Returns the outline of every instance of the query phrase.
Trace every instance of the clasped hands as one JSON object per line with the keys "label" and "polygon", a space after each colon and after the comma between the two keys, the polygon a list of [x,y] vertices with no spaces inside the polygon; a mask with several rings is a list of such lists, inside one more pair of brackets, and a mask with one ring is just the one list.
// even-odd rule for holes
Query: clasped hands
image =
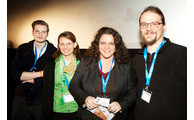
{"label": "clasped hands", "polygon": [[[91,110],[97,107],[98,107],[98,103],[96,102],[94,97],[90,96],[88,96],[85,101],[85,106],[86,104],[87,108]],[[119,103],[115,101],[113,102],[110,104],[109,104],[107,108],[109,112],[111,112],[115,114],[121,110],[121,107]]]}

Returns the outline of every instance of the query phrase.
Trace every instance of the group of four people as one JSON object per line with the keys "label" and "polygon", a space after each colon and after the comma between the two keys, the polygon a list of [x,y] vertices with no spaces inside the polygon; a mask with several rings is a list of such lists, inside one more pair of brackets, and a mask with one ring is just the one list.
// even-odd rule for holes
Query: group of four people
{"label": "group of four people", "polygon": [[13,120],[71,120],[101,120],[101,118],[90,112],[100,106],[96,100],[97,97],[109,101],[109,105],[107,106],[107,110],[115,115],[111,120],[128,120],[129,108],[135,104],[135,120],[187,120],[187,51],[186,47],[171,43],[169,39],[164,37],[164,32],[166,28],[165,19],[161,10],[157,7],[153,6],[148,6],[142,13],[139,19],[140,31],[144,41],[145,45],[135,56],[132,60],[121,36],[115,29],[108,27],[103,27],[98,30],[90,46],[82,57],[81,56],[78,43],[74,34],[69,31],[65,31],[58,36],[58,40],[57,49],[50,43],[46,40],[49,30],[48,24],[41,20],[34,21],[32,25],[34,40],[19,46],[12,66],[13,79],[18,82],[14,101],[12,116]]}

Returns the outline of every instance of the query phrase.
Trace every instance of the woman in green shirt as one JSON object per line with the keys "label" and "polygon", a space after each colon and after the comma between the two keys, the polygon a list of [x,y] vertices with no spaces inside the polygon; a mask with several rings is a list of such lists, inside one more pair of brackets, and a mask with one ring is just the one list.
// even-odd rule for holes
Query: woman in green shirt
{"label": "woman in green shirt", "polygon": [[52,55],[54,59],[46,64],[44,71],[44,87],[43,91],[42,112],[42,120],[79,120],[79,118],[77,114],[78,109],[78,105],[69,91],[69,84],[80,61],[81,56],[78,43],[76,42],[76,38],[74,34],[71,32],[67,31],[62,33],[58,36],[58,42],[57,51]]}

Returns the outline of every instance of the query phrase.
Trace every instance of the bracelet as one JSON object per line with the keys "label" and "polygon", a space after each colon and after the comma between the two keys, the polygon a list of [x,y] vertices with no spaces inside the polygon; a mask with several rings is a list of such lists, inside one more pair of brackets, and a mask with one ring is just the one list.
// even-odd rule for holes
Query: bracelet
{"label": "bracelet", "polygon": [[43,71],[40,71],[40,77],[43,77]]}

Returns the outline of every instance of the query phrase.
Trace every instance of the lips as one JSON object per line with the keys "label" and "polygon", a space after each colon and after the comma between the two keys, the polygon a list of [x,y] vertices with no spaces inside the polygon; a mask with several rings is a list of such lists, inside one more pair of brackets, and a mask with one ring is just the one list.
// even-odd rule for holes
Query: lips
{"label": "lips", "polygon": [[151,35],[156,34],[153,32],[147,32],[146,35],[150,36]]}
{"label": "lips", "polygon": [[110,53],[112,51],[108,50],[104,50],[105,53]]}
{"label": "lips", "polygon": [[148,32],[144,34],[146,35],[145,36],[149,38],[150,37],[152,37],[156,35],[156,33],[154,32]]}
{"label": "lips", "polygon": [[38,39],[43,39],[43,37],[38,37]]}
{"label": "lips", "polygon": [[68,53],[70,51],[68,50],[63,50],[63,52]]}

